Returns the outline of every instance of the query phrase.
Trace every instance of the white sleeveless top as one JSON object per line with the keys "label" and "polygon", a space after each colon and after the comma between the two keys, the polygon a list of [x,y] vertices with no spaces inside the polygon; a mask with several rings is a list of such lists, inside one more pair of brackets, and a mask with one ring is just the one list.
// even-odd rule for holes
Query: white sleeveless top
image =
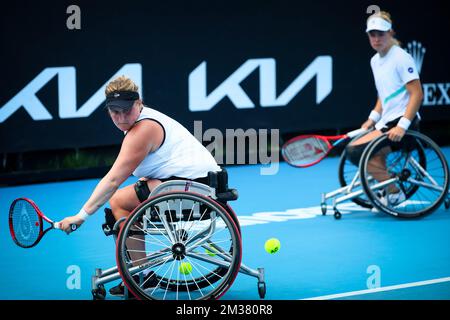
{"label": "white sleeveless top", "polygon": [[139,178],[146,177],[146,178],[163,179],[171,177],[177,177],[189,179],[194,179],[202,177],[206,177],[209,171],[221,171],[214,158],[208,150],[184,127],[180,123],[160,112],[145,106],[141,112],[139,117],[136,122],[146,119],[156,120],[164,129],[165,136],[161,145],[156,151],[149,153],[133,172],[133,175]]}

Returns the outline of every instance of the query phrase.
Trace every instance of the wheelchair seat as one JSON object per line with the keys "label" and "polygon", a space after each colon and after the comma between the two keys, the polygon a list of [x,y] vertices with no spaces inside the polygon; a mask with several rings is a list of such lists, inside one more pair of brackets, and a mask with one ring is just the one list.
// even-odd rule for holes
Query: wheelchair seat
{"label": "wheelchair seat", "polygon": [[228,174],[225,168],[222,168],[222,170],[217,172],[212,171],[208,172],[207,178],[207,184],[200,183],[195,181],[185,180],[170,180],[159,185],[151,192],[150,197],[164,192],[177,191],[190,191],[199,193],[203,195],[208,196],[224,204],[228,201],[233,201],[238,199],[238,191],[235,189],[230,189],[228,186]]}
{"label": "wheelchair seat", "polygon": [[[207,185],[193,181],[187,180],[170,180],[159,185],[151,192],[150,196],[154,196],[165,192],[180,191],[192,191],[212,198],[225,205],[229,201],[233,201],[238,199],[238,191],[235,189],[230,189],[228,186],[228,174],[225,168],[222,168],[222,170],[217,172],[213,171],[208,172]],[[190,219],[209,219],[210,217],[208,212],[201,216],[197,216],[198,214],[190,217],[188,208],[182,210],[181,214],[177,214],[172,210],[166,210],[165,214],[168,220],[176,222],[180,220],[186,221]],[[105,208],[105,223],[102,224],[102,229],[106,236],[112,235],[117,236],[118,230],[115,219],[110,208]],[[159,216],[154,212],[150,212],[149,217],[150,221],[155,222],[161,222]]]}

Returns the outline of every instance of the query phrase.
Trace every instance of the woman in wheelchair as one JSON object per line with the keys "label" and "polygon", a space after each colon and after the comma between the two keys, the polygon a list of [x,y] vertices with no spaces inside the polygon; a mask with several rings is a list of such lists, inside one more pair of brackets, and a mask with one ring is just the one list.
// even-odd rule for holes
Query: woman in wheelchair
{"label": "woman in wheelchair", "polygon": [[[111,169],[101,180],[95,188],[87,201],[76,215],[67,217],[60,222],[61,228],[68,233],[70,224],[82,225],[89,216],[93,214],[109,200],[112,212],[116,220],[129,215],[131,211],[148,198],[151,191],[162,182],[175,179],[190,180],[204,183],[209,171],[220,171],[221,169],[208,151],[191,133],[178,122],[164,114],[144,105],[139,95],[137,85],[129,78],[121,76],[109,83],[106,88],[106,108],[114,124],[125,134],[120,151]],[[119,189],[120,185],[132,174],[140,179],[137,183]],[[143,242],[135,241],[137,243],[126,243],[130,247],[139,248],[143,246]],[[119,286],[112,289],[112,293],[123,294],[123,286]],[[143,253],[130,253],[138,258]]]}
{"label": "woman in wheelchair", "polygon": [[[372,140],[386,133],[391,142],[400,142],[408,129],[417,130],[420,117],[418,112],[423,96],[420,80],[413,58],[399,46],[399,42],[394,37],[394,32],[392,28],[392,21],[389,13],[382,11],[372,15],[368,18],[366,31],[372,48],[376,51],[370,62],[378,95],[374,108],[370,113],[368,120],[363,123],[361,127],[369,130],[366,134],[350,143],[346,150],[348,158],[353,164],[357,166],[364,150]],[[367,168],[370,174],[378,181],[385,181],[390,177],[386,169],[385,159],[389,148],[384,148],[379,151],[376,156],[372,157]],[[386,189],[387,195],[384,200],[393,205],[398,204],[405,200],[405,193],[394,184],[390,184]]]}

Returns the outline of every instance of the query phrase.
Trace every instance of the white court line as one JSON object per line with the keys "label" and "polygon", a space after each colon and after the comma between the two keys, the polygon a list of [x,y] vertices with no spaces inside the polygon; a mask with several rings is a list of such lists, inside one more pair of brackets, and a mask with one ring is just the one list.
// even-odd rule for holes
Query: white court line
{"label": "white court line", "polygon": [[445,277],[443,278],[435,279],[416,282],[390,286],[364,290],[348,292],[344,293],[328,295],[302,299],[299,300],[326,300],[353,296],[357,295],[361,295],[380,292],[396,290],[401,289],[427,285],[445,282],[450,282],[450,277]]}

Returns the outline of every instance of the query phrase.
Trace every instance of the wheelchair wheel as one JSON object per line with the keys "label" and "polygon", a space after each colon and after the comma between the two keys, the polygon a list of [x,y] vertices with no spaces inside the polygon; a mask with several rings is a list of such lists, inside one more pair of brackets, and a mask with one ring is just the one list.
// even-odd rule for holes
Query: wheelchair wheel
{"label": "wheelchair wheel", "polygon": [[[341,187],[345,187],[351,184],[355,176],[359,171],[357,166],[356,166],[347,159],[347,153],[345,148],[341,155],[339,164],[338,173],[339,180]],[[352,198],[351,201],[365,208],[372,208],[373,206],[369,199],[368,199],[366,195],[360,195],[362,196]],[[358,183],[360,183],[359,180],[358,178]]]}
{"label": "wheelchair wheel", "polygon": [[[175,280],[166,278],[158,273],[156,276],[161,286],[167,287],[171,291],[180,291],[195,290],[198,288],[204,288],[217,281],[226,274],[227,268],[222,267],[218,267],[218,268],[201,278],[190,280],[185,281],[183,285],[180,286],[180,282]],[[229,214],[233,221],[237,227],[240,236],[241,235],[241,231],[238,219],[232,208],[226,203],[218,202]],[[211,256],[215,256],[215,244],[208,239],[207,245],[203,245],[203,248],[207,254]],[[229,249],[230,255],[232,252],[232,246]]]}
{"label": "wheelchair wheel", "polygon": [[[433,212],[442,204],[446,197],[449,185],[448,168],[446,160],[439,147],[429,138],[415,131],[407,131],[401,142],[391,142],[385,134],[374,140],[368,145],[360,164],[360,173],[361,183],[365,193],[375,207],[379,210],[401,218],[414,218],[424,216]],[[400,191],[404,196],[399,202],[391,201],[389,195]]]}
{"label": "wheelchair wheel", "polygon": [[118,239],[116,255],[118,268],[125,284],[133,295],[140,299],[187,300],[219,299],[231,285],[239,271],[242,253],[240,233],[230,214],[218,203],[212,199],[195,193],[185,192],[169,192],[148,199],[133,211],[121,229]]}

